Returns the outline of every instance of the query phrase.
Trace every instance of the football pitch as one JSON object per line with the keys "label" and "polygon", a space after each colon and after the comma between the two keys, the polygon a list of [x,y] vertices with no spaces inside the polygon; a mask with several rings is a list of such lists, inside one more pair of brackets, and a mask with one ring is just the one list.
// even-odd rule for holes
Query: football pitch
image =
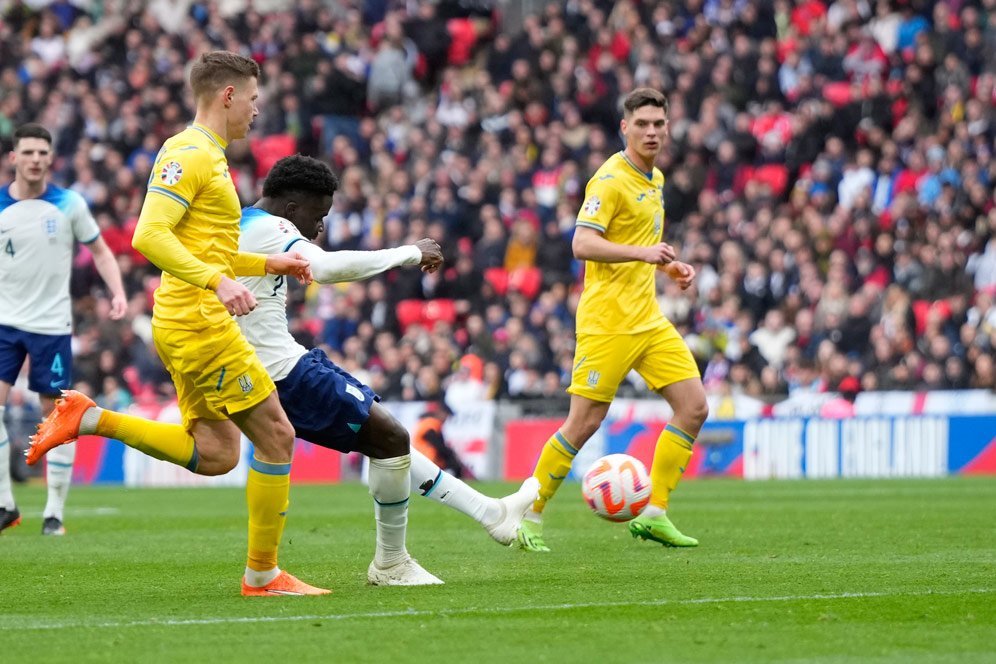
{"label": "football pitch", "polygon": [[[413,496],[409,527],[409,551],[447,585],[422,588],[377,588],[365,586],[365,572],[375,546],[372,506],[364,487],[353,484],[294,487],[280,564],[306,581],[335,590],[329,597],[241,598],[238,593],[246,536],[244,491],[226,489],[167,490],[77,487],[70,494],[64,539],[40,537],[43,487],[16,488],[25,524],[0,535],[0,661],[5,662],[337,662],[996,662],[996,477],[939,480],[760,482],[701,480],[684,483],[675,495],[672,516],[679,527],[702,542],[698,549],[677,550],[631,539],[624,526],[600,521],[587,511],[576,484],[566,485],[548,508],[546,531],[552,554],[530,554],[498,546],[472,521],[435,503]],[[513,486],[487,483],[479,487],[494,496]]]}

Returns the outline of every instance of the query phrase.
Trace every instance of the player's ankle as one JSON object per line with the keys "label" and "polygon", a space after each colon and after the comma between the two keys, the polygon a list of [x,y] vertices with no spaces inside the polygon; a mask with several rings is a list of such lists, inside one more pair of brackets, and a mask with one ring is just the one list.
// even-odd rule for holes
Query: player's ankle
{"label": "player's ankle", "polygon": [[252,587],[264,587],[270,583],[279,576],[280,572],[279,567],[275,567],[270,570],[260,571],[245,567],[245,578],[246,584]]}
{"label": "player's ankle", "polygon": [[79,432],[80,435],[88,435],[97,433],[100,419],[103,409],[95,406],[88,409],[83,413],[80,423]]}
{"label": "player's ankle", "polygon": [[528,521],[539,524],[542,524],[542,513],[537,512],[530,508],[525,514],[523,518],[524,521]]}
{"label": "player's ankle", "polygon": [[661,507],[652,505],[648,505],[641,513],[640,515],[648,518],[652,518],[666,514],[666,510]]}

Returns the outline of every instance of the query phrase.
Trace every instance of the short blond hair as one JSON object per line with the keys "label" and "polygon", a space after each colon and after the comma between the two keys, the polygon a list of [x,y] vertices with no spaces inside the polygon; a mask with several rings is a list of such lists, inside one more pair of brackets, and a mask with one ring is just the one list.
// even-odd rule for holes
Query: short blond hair
{"label": "short blond hair", "polygon": [[251,78],[258,78],[260,74],[259,65],[252,59],[227,51],[215,51],[202,54],[192,67],[190,74],[190,84],[196,99],[211,94],[226,86],[239,84]]}

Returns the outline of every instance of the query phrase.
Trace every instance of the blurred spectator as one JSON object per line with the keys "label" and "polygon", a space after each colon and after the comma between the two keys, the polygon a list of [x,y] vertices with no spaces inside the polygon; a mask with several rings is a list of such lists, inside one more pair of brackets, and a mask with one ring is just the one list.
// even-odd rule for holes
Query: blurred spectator
{"label": "blurred spectator", "polygon": [[857,395],[861,390],[858,379],[852,376],[846,376],[837,387],[838,395],[832,399],[823,404],[820,410],[820,416],[825,418],[836,419],[844,419],[854,417],[856,413],[854,404]]}
{"label": "blurred spectator", "polygon": [[446,444],[443,433],[443,426],[445,422],[453,413],[443,402],[433,402],[419,418],[413,430],[411,439],[412,447],[428,458],[436,465],[445,471],[459,478],[470,478],[469,472],[462,464],[454,451]]}

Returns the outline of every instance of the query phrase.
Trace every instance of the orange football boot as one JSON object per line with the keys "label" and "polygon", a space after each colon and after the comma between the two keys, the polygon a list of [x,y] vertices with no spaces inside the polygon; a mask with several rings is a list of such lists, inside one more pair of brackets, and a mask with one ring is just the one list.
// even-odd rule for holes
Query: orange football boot
{"label": "orange football boot", "polygon": [[64,390],[60,399],[56,400],[54,410],[38,425],[36,434],[30,437],[30,447],[26,453],[28,465],[35,465],[48,451],[57,446],[75,441],[79,436],[79,430],[82,417],[86,410],[96,406],[95,402],[84,394],[74,390]]}
{"label": "orange football boot", "polygon": [[286,571],[281,571],[275,579],[265,586],[261,587],[255,587],[247,585],[244,576],[242,580],[241,591],[242,596],[274,596],[285,595],[290,596],[321,595],[330,594],[331,590],[314,587],[301,581]]}

